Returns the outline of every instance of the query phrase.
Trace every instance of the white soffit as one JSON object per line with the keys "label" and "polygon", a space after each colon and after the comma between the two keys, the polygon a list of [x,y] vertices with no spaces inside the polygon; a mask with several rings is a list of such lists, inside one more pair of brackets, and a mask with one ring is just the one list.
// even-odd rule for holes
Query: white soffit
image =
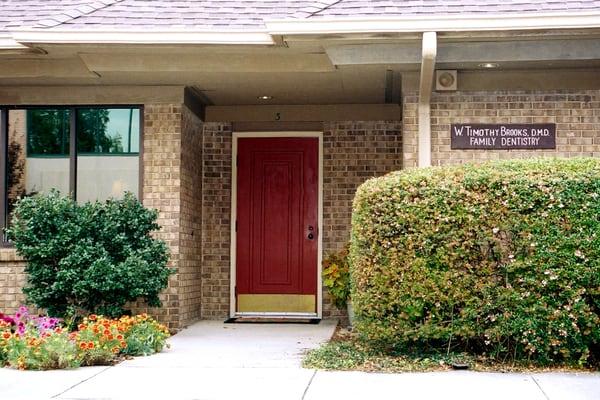
{"label": "white soffit", "polygon": [[265,24],[269,33],[275,35],[348,34],[352,34],[384,32],[425,32],[430,31],[447,32],[506,31],[552,29],[575,29],[596,28],[600,27],[600,11],[591,12],[563,13],[494,14],[429,15],[382,18],[362,18],[308,19],[266,20]]}

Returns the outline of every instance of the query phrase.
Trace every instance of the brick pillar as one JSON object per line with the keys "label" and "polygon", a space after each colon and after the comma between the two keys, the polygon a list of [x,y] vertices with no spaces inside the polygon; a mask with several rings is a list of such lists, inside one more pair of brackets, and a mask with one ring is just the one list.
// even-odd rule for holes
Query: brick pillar
{"label": "brick pillar", "polygon": [[[163,228],[155,234],[167,243],[171,253],[169,266],[174,268],[178,272],[170,277],[169,286],[160,296],[164,307],[158,309],[146,310],[156,316],[171,329],[180,329],[180,322],[179,309],[180,303],[178,286],[179,282],[180,227],[181,143],[182,109],[181,104],[149,104],[144,107],[143,180],[143,203],[146,207],[159,210],[158,224]],[[145,310],[141,304],[137,311]]]}

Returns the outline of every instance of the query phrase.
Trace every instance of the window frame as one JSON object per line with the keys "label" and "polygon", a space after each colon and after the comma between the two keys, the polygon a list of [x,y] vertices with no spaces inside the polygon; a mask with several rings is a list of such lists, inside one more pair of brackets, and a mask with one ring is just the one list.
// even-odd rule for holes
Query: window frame
{"label": "window frame", "polygon": [[139,159],[138,182],[138,197],[141,201],[143,197],[143,179],[144,127],[144,104],[94,104],[60,105],[45,104],[41,105],[12,105],[0,105],[0,247],[11,247],[13,246],[9,241],[5,240],[4,230],[6,227],[8,218],[7,211],[7,174],[8,152],[9,114],[11,110],[50,109],[66,109],[70,110],[69,117],[69,136],[70,140],[69,147],[69,194],[73,199],[77,199],[77,132],[76,120],[77,110],[82,109],[100,108],[115,109],[128,109],[135,108],[139,110],[139,152],[125,154],[128,155],[137,155]]}

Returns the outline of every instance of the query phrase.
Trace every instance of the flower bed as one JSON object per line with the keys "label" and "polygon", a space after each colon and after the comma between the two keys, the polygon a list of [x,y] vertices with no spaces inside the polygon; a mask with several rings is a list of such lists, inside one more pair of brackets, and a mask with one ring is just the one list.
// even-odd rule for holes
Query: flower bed
{"label": "flower bed", "polygon": [[101,316],[89,315],[71,332],[64,328],[61,320],[53,317],[31,315],[26,307],[21,307],[13,317],[0,314],[0,365],[21,369],[33,369],[37,370],[69,368],[90,365],[108,365],[118,361],[120,356],[131,356],[148,355],[160,351],[167,345],[166,340],[169,336],[168,329],[147,315],[125,316],[118,319],[112,319]]}

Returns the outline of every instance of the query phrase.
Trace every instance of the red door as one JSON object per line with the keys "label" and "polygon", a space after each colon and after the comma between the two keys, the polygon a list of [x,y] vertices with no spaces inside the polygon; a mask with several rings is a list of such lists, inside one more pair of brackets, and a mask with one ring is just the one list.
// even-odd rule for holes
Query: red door
{"label": "red door", "polygon": [[[276,312],[316,312],[318,229],[318,138],[238,138],[237,182],[236,281],[237,311]],[[305,306],[297,306],[299,299]],[[305,307],[310,302],[310,311]]]}

